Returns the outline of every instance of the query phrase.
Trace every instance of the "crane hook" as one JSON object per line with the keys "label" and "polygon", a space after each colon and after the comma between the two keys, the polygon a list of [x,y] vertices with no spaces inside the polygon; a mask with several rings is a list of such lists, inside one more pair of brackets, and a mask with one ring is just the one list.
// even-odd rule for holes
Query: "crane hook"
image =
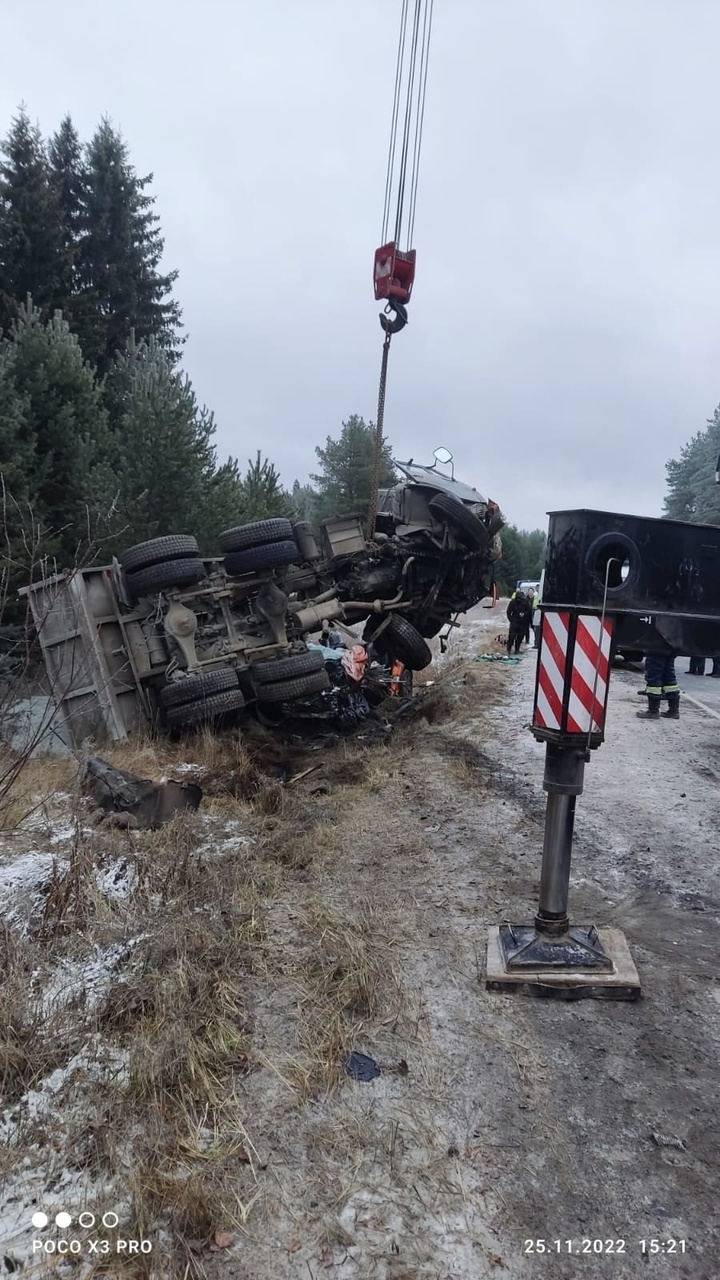
{"label": "crane hook", "polygon": [[[400,301],[394,298],[389,298],[384,309],[384,313],[380,314],[379,319],[382,327],[386,334],[393,335],[400,332],[404,328],[408,322],[407,309]],[[390,315],[391,311],[395,313],[392,319]]]}

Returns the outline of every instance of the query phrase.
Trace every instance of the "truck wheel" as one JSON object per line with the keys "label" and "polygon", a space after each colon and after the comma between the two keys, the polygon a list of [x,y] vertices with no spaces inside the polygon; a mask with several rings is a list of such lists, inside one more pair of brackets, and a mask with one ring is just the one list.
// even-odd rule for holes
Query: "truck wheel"
{"label": "truck wheel", "polygon": [[441,492],[436,494],[429,502],[429,507],[432,513],[442,521],[446,522],[456,531],[461,533],[476,549],[483,550],[487,547],[489,540],[488,531],[478,517],[459,500],[450,495]]}
{"label": "truck wheel", "polygon": [[292,524],[287,518],[275,518],[251,523],[246,525],[234,527],[219,534],[218,542],[223,553],[240,551],[294,538]]}
{"label": "truck wheel", "polygon": [[307,697],[324,691],[330,688],[330,681],[324,669],[299,678],[282,680],[275,683],[265,683],[258,686],[258,701],[265,703],[289,702]]}
{"label": "truck wheel", "polygon": [[306,653],[296,654],[288,657],[259,662],[251,665],[251,674],[257,684],[275,683],[286,679],[299,678],[324,670],[324,656],[319,650],[310,650]]}
{"label": "truck wheel", "polygon": [[[378,638],[378,647],[396,657],[412,670],[418,671],[423,669],[432,663],[432,652],[420,633],[408,620],[397,614],[392,614],[388,623]],[[385,618],[381,616],[377,619],[368,620],[362,637],[370,643]]]}
{"label": "truck wheel", "polygon": [[198,543],[193,536],[180,534],[161,537],[145,541],[130,548],[119,557],[123,570],[130,573],[172,560],[190,558],[200,558]]}
{"label": "truck wheel", "polygon": [[159,695],[162,706],[167,710],[183,704],[203,699],[209,696],[238,690],[237,674],[231,667],[217,670],[190,674],[163,687]]}
{"label": "truck wheel", "polygon": [[205,575],[204,563],[198,559],[180,559],[154,565],[142,570],[126,574],[127,585],[132,596],[137,599],[143,596],[152,595],[173,586],[186,586],[200,581]]}
{"label": "truck wheel", "polygon": [[237,689],[216,694],[169,708],[166,712],[166,718],[169,726],[174,727],[190,726],[209,722],[232,711],[236,711],[245,706],[245,701],[238,687]]}
{"label": "truck wheel", "polygon": [[450,621],[451,615],[447,615],[444,619],[439,619],[436,617],[430,617],[423,622],[422,626],[417,628],[420,634],[426,639],[433,638],[437,636],[442,629],[446,626],[448,621]]}
{"label": "truck wheel", "polygon": [[285,540],[242,551],[232,552],[225,557],[224,563],[226,571],[230,576],[235,576],[263,570],[269,570],[299,562],[300,554],[294,540]]}

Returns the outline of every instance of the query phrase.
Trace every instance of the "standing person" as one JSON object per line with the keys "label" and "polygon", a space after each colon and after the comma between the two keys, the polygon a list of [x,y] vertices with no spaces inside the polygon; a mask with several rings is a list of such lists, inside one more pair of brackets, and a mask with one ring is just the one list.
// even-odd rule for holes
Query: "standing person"
{"label": "standing person", "polygon": [[531,594],[531,625],[534,636],[534,643],[533,648],[538,649],[540,641],[541,617],[539,610],[540,600],[539,589],[534,587]]}
{"label": "standing person", "polygon": [[526,630],[524,634],[524,640],[527,646],[530,642],[530,637],[532,629],[533,601],[534,588],[530,587],[526,597],[528,601],[529,609]]}
{"label": "standing person", "polygon": [[686,674],[703,675],[705,672],[705,668],[706,658],[702,657],[690,657],[689,662],[689,666]]}
{"label": "standing person", "polygon": [[530,603],[522,590],[518,590],[510,601],[507,610],[507,616],[510,623],[507,644],[507,652],[511,653],[513,645],[515,646],[515,654],[519,653],[521,643],[527,631],[532,619],[532,611]]}
{"label": "standing person", "polygon": [[680,692],[675,673],[675,654],[647,653],[645,660],[646,682],[646,693],[648,700],[648,709],[637,713],[638,718],[649,719],[656,719],[660,717],[660,707],[662,698],[667,698],[669,708],[662,714],[663,718],[679,720],[679,710]]}

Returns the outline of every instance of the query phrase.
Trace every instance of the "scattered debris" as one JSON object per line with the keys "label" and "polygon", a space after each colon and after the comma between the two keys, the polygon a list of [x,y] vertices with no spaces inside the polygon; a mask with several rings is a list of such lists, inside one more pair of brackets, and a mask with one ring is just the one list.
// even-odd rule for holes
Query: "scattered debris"
{"label": "scattered debris", "polygon": [[159,784],[112,766],[98,757],[89,757],[84,765],[84,782],[90,801],[107,816],[114,826],[130,826],[154,829],[169,821],[179,813],[187,809],[198,809],[202,798],[202,789],[195,784],[166,781]]}
{"label": "scattered debris", "polygon": [[232,1232],[217,1230],[214,1235],[214,1244],[216,1248],[221,1249],[231,1248],[235,1241],[235,1237]]}
{"label": "scattered debris", "polygon": [[290,778],[287,785],[291,785],[324,767],[324,764],[317,764],[304,770]]}
{"label": "scattered debris", "polygon": [[356,1080],[365,1082],[370,1081],[380,1076],[381,1072],[380,1068],[374,1059],[360,1052],[352,1051],[344,1063],[346,1073]]}
{"label": "scattered debris", "polygon": [[656,1145],[660,1147],[672,1148],[685,1151],[687,1149],[685,1143],[680,1139],[671,1135],[667,1135],[657,1132],[652,1132],[651,1136]]}

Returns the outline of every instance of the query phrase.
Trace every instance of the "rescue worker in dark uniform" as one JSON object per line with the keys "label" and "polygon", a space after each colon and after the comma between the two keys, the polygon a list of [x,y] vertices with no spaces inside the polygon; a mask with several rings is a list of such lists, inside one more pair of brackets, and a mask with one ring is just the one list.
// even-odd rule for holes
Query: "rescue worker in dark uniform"
{"label": "rescue worker in dark uniform", "polygon": [[646,684],[645,694],[648,700],[648,709],[637,713],[638,718],[649,719],[656,719],[660,717],[661,700],[666,697],[669,709],[662,713],[663,718],[679,719],[680,692],[675,673],[675,654],[647,653],[645,660]]}
{"label": "rescue worker in dark uniform", "polygon": [[507,651],[509,655],[515,645],[515,654],[519,653],[521,643],[527,632],[532,620],[532,605],[522,590],[518,590],[510,601],[507,610],[507,615],[509,623],[509,630],[507,644]]}

